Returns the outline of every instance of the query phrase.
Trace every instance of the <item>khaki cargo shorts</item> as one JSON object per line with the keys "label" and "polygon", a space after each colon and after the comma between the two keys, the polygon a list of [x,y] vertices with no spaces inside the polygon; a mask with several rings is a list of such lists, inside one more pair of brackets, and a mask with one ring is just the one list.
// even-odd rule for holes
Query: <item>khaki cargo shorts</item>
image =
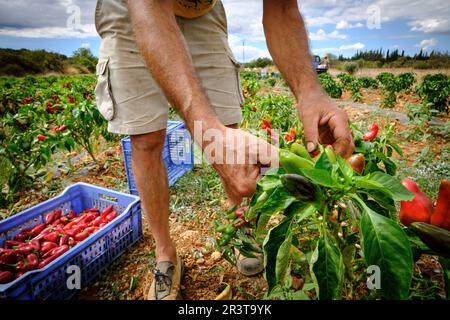
{"label": "khaki cargo shorts", "polygon": [[[100,55],[96,71],[97,85],[95,90],[97,106],[101,114],[109,121],[108,130],[113,133],[132,135],[148,133],[166,128],[168,117],[169,104],[160,88],[153,78],[138,50],[133,33],[127,7],[127,0],[98,0],[96,9],[95,22],[97,30],[102,39],[100,47]],[[212,10],[199,18],[189,19],[177,17],[177,22],[187,42],[197,74],[206,93],[216,113],[223,124],[228,125],[242,122],[241,106],[244,102],[239,81],[239,73],[240,65],[236,60],[228,44],[226,15],[222,4],[219,0]],[[172,76],[177,78],[177,73]]]}

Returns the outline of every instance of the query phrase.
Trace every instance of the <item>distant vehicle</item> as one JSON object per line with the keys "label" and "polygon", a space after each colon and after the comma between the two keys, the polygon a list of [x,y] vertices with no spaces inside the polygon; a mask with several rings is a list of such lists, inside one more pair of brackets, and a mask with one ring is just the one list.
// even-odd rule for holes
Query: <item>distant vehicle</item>
{"label": "distant vehicle", "polygon": [[315,69],[318,74],[327,72],[328,70],[328,65],[324,63],[321,63],[321,59],[320,56],[316,55],[314,55],[313,58],[313,65]]}

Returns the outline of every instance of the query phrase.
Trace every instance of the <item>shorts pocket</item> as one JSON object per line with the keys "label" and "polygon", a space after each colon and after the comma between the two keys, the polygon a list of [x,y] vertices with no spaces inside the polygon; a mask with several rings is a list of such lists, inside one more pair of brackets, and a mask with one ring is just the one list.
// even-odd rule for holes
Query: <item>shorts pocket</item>
{"label": "shorts pocket", "polygon": [[99,111],[105,119],[109,121],[114,119],[115,113],[114,100],[112,95],[109,74],[109,67],[108,69],[109,58],[105,59],[101,58],[103,59],[99,59],[96,69],[97,83],[95,89],[95,94],[97,107]]}
{"label": "shorts pocket", "polygon": [[237,95],[239,100],[239,104],[242,106],[245,102],[242,91],[242,87],[240,81],[240,71],[242,66],[237,60],[234,56],[234,55],[230,47],[226,43],[226,51],[229,58],[233,64],[235,68],[236,80],[236,93]]}

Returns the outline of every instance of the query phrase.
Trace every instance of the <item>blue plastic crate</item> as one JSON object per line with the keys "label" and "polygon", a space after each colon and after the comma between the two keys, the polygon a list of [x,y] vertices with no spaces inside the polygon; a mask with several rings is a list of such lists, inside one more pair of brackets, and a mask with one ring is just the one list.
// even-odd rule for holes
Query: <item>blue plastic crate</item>
{"label": "blue plastic crate", "polygon": [[7,284],[0,284],[0,299],[43,300],[56,300],[69,299],[80,290],[74,289],[70,290],[67,286],[67,280],[72,274],[67,272],[69,266],[79,266],[81,273],[81,289],[100,272],[137,241],[142,237],[142,222],[140,201],[139,197],[83,183],[76,183],[66,189],[58,196],[26,210],[0,222],[0,247],[4,241],[13,238],[15,234],[20,233],[22,229],[28,228],[43,222],[47,214],[58,208],[62,209],[64,216],[72,209],[78,214],[85,209],[95,207],[101,210],[112,204],[115,210],[119,213],[118,217],[82,242],[43,268],[28,272],[21,277]]}
{"label": "blue plastic crate", "polygon": [[[168,121],[165,142],[162,153],[162,157],[166,168],[168,178],[169,186],[170,187],[181,177],[188,172],[192,170],[194,162],[193,142],[190,135],[183,122],[179,121]],[[136,195],[138,195],[137,187],[134,178],[131,165],[131,142],[129,136],[121,140],[127,179],[130,193]]]}

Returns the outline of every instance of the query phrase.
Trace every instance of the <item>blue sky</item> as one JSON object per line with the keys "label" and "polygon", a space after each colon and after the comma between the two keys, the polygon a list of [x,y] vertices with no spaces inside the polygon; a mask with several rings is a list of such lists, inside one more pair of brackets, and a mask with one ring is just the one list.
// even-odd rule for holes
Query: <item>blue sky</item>
{"label": "blue sky", "polygon": [[[447,0],[420,1],[416,0],[378,0],[374,1],[364,0],[306,0],[298,2],[307,25],[312,52],[321,55],[328,53],[350,56],[358,50],[380,49],[398,49],[413,55],[421,49],[428,50],[450,51],[450,6]],[[0,47],[17,48],[44,49],[70,55],[79,47],[89,47],[97,55],[100,42],[95,30],[94,21],[95,0],[42,0],[38,1],[28,0],[0,0]],[[227,12],[230,45],[237,59],[243,61],[243,50],[247,61],[262,56],[270,56],[266,46],[261,22],[262,14],[262,0],[222,0]]]}

